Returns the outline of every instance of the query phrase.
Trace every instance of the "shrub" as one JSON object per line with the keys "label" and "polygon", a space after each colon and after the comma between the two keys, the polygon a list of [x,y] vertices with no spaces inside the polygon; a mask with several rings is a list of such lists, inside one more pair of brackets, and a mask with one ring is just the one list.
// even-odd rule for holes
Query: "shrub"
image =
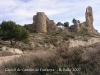
{"label": "shrub", "polygon": [[26,39],[22,41],[26,44],[29,44],[30,40],[28,39]]}
{"label": "shrub", "polygon": [[[59,46],[56,51],[48,51],[44,53],[44,51],[39,51],[35,53],[29,54],[31,55],[26,55],[22,56],[19,58],[15,59],[12,61],[6,64],[2,65],[2,67],[0,67],[0,71],[1,71],[3,72],[0,72],[0,75],[71,75],[71,73],[67,71],[56,71],[60,68],[81,68],[81,70],[79,71],[72,71],[72,74],[77,75],[96,75],[100,74],[100,59],[99,61],[100,55],[100,43],[99,45],[97,44],[96,43],[96,48],[94,48],[99,50],[91,55],[89,60],[83,60],[82,58],[82,54],[85,48],[86,47],[79,46],[81,47],[72,48],[68,48],[68,45],[67,47],[64,43],[63,45]],[[6,68],[48,68],[48,69],[52,68],[56,70],[53,72],[47,71],[49,72],[45,71],[29,71],[25,72],[23,71],[15,72],[17,71],[13,72],[6,72],[2,71],[2,70]],[[5,74],[6,73],[8,74]]]}
{"label": "shrub", "polygon": [[63,40],[68,41],[70,39],[68,37],[64,37]]}
{"label": "shrub", "polygon": [[17,41],[21,41],[25,39],[28,39],[29,37],[29,31],[28,31],[23,27],[19,25],[18,26],[15,22],[11,21],[3,21],[0,25],[0,29],[1,33],[0,31],[0,36],[2,40],[7,41],[7,40],[10,41],[10,42],[12,46],[16,44]]}
{"label": "shrub", "polygon": [[0,44],[0,48],[2,48],[2,46]]}
{"label": "shrub", "polygon": [[[14,68],[19,69],[17,68],[21,69],[25,68],[23,69],[30,69],[30,68],[34,69],[38,68],[39,70],[40,68],[47,69],[45,68],[52,69],[56,69],[57,65],[56,67],[56,59],[58,59],[57,56],[56,57],[52,51],[51,54],[48,52],[47,51],[45,55],[42,51],[42,54],[40,50],[40,52],[36,52],[36,55],[35,53],[28,55],[21,56],[20,58],[14,59],[14,60],[9,62],[9,63],[2,65],[3,68],[0,67],[0,71],[1,69],[2,71],[6,68]],[[50,72],[46,71],[30,71],[24,72],[26,71],[16,71],[12,72],[8,72],[7,75],[46,75],[48,73],[52,73],[52,70],[51,72],[49,71]],[[2,73],[1,75],[3,75]]]}
{"label": "shrub", "polygon": [[48,37],[50,38],[44,39],[44,42],[50,44],[55,45],[55,44],[58,40],[59,39],[52,37]]}
{"label": "shrub", "polygon": [[82,56],[80,55],[84,52],[83,51],[81,47],[79,48],[70,48],[70,49],[66,46],[62,45],[59,49],[58,47],[57,54],[61,56],[60,57],[64,59],[65,61],[66,59],[66,63],[69,63],[65,65],[73,64],[71,65],[76,65],[80,63],[82,60]]}

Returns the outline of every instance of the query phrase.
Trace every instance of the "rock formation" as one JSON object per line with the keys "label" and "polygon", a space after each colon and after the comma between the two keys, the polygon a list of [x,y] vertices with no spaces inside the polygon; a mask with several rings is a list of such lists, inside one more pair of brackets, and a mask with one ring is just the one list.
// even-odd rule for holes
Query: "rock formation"
{"label": "rock formation", "polygon": [[44,12],[37,12],[37,15],[34,15],[33,18],[33,24],[28,24],[24,26],[24,27],[30,31],[31,32],[44,33],[56,31],[58,30],[58,28],[54,22],[53,20],[49,20],[49,19],[45,14]]}

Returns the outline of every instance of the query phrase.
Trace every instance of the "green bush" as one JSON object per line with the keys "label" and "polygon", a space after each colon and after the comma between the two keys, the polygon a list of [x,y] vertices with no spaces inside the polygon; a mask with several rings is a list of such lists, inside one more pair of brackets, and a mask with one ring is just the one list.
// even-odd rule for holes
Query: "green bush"
{"label": "green bush", "polygon": [[10,41],[11,45],[14,46],[15,45],[17,41],[21,41],[25,39],[28,39],[29,37],[29,30],[28,32],[25,28],[20,25],[19,25],[12,21],[3,21],[0,25],[0,34],[1,40],[6,41]]}
{"label": "green bush", "polygon": [[29,44],[30,40],[28,39],[26,39],[22,41],[26,44]]}

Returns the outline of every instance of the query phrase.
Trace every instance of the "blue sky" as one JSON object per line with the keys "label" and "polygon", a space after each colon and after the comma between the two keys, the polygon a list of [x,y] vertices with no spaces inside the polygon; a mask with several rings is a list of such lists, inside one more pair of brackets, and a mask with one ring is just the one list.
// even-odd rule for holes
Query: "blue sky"
{"label": "blue sky", "polygon": [[93,10],[94,21],[94,25],[95,29],[99,31],[100,33],[100,24],[99,26],[100,22],[99,20],[100,16],[100,0],[1,0],[0,3],[0,23],[4,20],[9,21],[7,20],[11,20],[17,23],[18,24],[24,25],[25,24],[29,24],[33,23],[33,20],[32,19],[34,14],[35,16],[36,12],[45,12],[45,13],[50,19],[55,21],[57,23],[58,21],[63,23],[67,21],[72,25],[72,19],[75,18],[81,21],[82,22],[86,21],[85,20],[85,15],[86,7],[91,6]]}

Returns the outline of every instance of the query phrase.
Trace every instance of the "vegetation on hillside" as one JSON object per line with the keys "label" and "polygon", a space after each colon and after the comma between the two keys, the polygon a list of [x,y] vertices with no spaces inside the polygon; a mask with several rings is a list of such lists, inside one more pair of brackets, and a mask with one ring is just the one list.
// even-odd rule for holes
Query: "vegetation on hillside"
{"label": "vegetation on hillside", "polygon": [[65,22],[63,23],[59,22],[58,21],[57,26],[65,27],[69,27],[69,22]]}
{"label": "vegetation on hillside", "polygon": [[[73,75],[71,74],[76,75],[96,75],[100,74],[99,68],[100,70],[100,64],[98,59],[100,58],[100,46],[99,46],[100,44],[95,44],[95,45],[84,47],[71,48],[69,49],[66,45],[62,45],[55,51],[46,51],[48,52],[41,51],[36,52],[38,53],[29,54],[31,55],[21,56],[21,57],[14,60],[8,63],[1,66],[0,69],[0,75]],[[84,60],[83,54],[85,49],[91,47],[97,50],[97,52],[93,53],[91,53],[91,52],[86,55],[88,55],[88,59],[86,60]],[[13,69],[15,68],[20,71],[7,71],[9,69]],[[45,71],[45,69],[49,69],[49,71]],[[72,70],[70,71],[68,71],[68,68]],[[34,70],[35,68],[35,72]],[[6,72],[5,70],[6,69]]]}
{"label": "vegetation on hillside", "polygon": [[[2,65],[0,65],[0,75],[91,75],[96,75],[100,74],[99,69],[100,71],[100,60],[98,60],[100,57],[100,44],[96,44],[84,47],[80,46],[72,48],[68,47],[70,43],[69,39],[82,40],[88,41],[89,37],[88,29],[84,28],[83,28],[78,32],[71,32],[66,28],[65,28],[66,30],[61,29],[61,31],[59,27],[59,31],[55,32],[50,32],[45,34],[41,34],[33,33],[31,36],[29,33],[26,29],[12,21],[3,21],[0,25],[0,39],[4,41],[10,41],[11,45],[13,46],[16,44],[16,47],[22,49],[23,51],[28,50],[33,50],[33,53],[25,55],[23,55],[19,58],[17,58],[12,61],[5,63]],[[57,26],[69,27],[69,22],[65,22],[64,24],[58,21]],[[0,51],[0,56],[12,55],[12,54],[8,52],[2,51],[1,53]],[[75,24],[80,24],[80,21],[75,19],[74,19],[71,21]],[[40,50],[35,52],[35,47],[37,51],[37,48]],[[7,71],[10,69],[14,70],[16,71]],[[0,45],[0,50],[2,47],[2,45]],[[15,43],[19,41],[21,42],[19,43]],[[24,42],[25,44],[21,43]],[[31,43],[28,42],[32,41],[31,42]],[[93,50],[94,52],[94,53],[92,52]],[[50,50],[48,49],[51,48]],[[88,51],[91,50],[90,52]],[[84,37],[86,38],[83,38]],[[43,51],[40,51],[41,50]],[[85,53],[86,52],[88,53]]]}
{"label": "vegetation on hillside", "polygon": [[1,40],[8,41],[10,41],[11,45],[15,45],[17,41],[21,41],[29,38],[29,32],[23,27],[19,25],[12,21],[3,21],[0,25],[0,36]]}
{"label": "vegetation on hillside", "polygon": [[[69,22],[63,22],[65,23],[59,22],[58,21],[57,26],[65,27],[69,27]],[[80,20],[78,20],[74,18],[73,17],[72,22],[75,26],[76,25],[81,23]]]}
{"label": "vegetation on hillside", "polygon": [[78,20],[74,18],[73,17],[72,23],[75,25],[80,24],[80,20]]}

